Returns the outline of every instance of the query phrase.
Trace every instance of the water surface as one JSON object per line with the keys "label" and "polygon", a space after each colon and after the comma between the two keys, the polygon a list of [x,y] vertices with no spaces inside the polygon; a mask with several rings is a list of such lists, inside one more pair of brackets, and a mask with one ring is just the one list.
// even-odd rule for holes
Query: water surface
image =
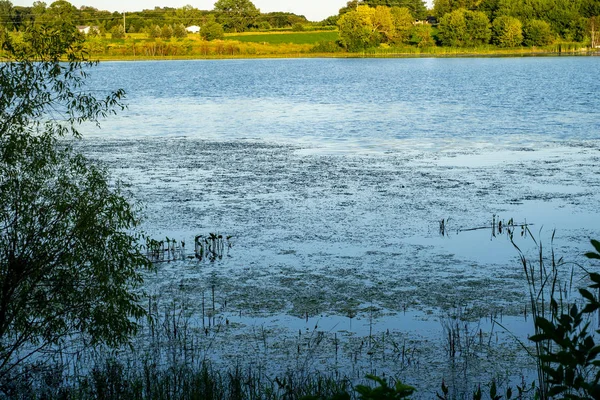
{"label": "water surface", "polygon": [[[509,368],[516,376],[527,363],[509,335],[498,341],[498,330],[489,317],[503,315],[508,326],[525,341],[532,321],[523,318],[528,292],[517,252],[506,234],[493,235],[492,228],[458,233],[462,228],[489,227],[493,219],[528,223],[534,236],[548,248],[555,229],[555,252],[570,261],[591,267],[581,254],[589,249],[589,238],[600,238],[600,111],[600,59],[589,57],[542,58],[237,60],[103,63],[93,71],[93,90],[123,87],[128,93],[129,109],[102,123],[102,130],[86,129],[83,152],[106,163],[114,174],[126,182],[133,196],[145,205],[143,226],[152,237],[185,240],[190,250],[194,235],[216,232],[234,236],[234,245],[225,259],[212,263],[182,262],[160,265],[157,276],[148,276],[148,293],[185,305],[197,321],[201,311],[199,298],[215,287],[220,321],[231,321],[222,339],[210,347],[219,360],[236,360],[241,353],[274,370],[293,366],[303,354],[288,351],[317,337],[321,347],[311,353],[314,369],[357,374],[368,372],[394,374],[423,389],[422,398],[431,398],[441,379],[454,371],[445,349],[443,322],[459,314],[484,346],[466,357],[465,365],[492,374]],[[398,362],[399,352],[391,343],[408,343],[421,363]],[[517,230],[513,239],[528,256],[536,258],[534,242]],[[345,355],[332,361],[333,340],[344,339]],[[364,343],[385,343],[376,352],[365,350]],[[266,346],[259,361],[254,350],[259,342]],[[446,221],[446,235],[439,235],[440,220]],[[563,269],[568,276],[575,263]]]}

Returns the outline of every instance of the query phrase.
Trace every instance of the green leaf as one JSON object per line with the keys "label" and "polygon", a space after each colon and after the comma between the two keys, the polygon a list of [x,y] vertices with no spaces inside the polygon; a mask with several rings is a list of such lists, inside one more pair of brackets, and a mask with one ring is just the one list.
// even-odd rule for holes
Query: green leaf
{"label": "green leaf", "polygon": [[582,296],[583,297],[591,302],[595,302],[596,300],[592,293],[590,292],[586,289],[579,289],[579,291]]}

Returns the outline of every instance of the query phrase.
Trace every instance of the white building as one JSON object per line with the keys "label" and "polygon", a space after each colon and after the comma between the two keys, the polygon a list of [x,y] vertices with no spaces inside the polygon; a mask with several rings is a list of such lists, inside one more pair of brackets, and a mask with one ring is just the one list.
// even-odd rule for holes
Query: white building
{"label": "white building", "polygon": [[199,26],[195,25],[187,27],[186,26],[186,31],[192,33],[199,33],[199,32],[201,28]]}
{"label": "white building", "polygon": [[77,26],[77,28],[79,32],[84,34],[87,35],[91,33],[99,33],[99,28],[96,26]]}

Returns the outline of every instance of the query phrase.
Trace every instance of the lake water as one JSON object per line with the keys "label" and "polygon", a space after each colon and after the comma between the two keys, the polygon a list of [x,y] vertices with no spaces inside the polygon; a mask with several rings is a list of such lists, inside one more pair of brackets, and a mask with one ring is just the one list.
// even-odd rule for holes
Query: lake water
{"label": "lake water", "polygon": [[[488,347],[465,354],[465,364],[494,376],[511,370],[511,379],[528,368],[508,334],[489,321],[492,315],[525,339],[532,323],[523,319],[527,290],[517,251],[506,235],[491,231],[491,221],[528,223],[532,234],[549,249],[552,232],[556,229],[554,249],[567,260],[589,266],[582,253],[590,249],[589,238],[600,238],[600,57],[546,57],[538,58],[236,60],[102,63],[92,71],[91,88],[101,95],[108,88],[125,88],[130,108],[103,122],[101,131],[85,126],[85,140],[79,145],[86,154],[107,164],[144,206],[143,228],[153,237],[184,239],[190,252],[194,235],[215,232],[234,236],[228,256],[215,263],[191,261],[161,264],[158,273],[148,277],[147,291],[165,304],[172,300],[185,305],[196,322],[201,314],[199,298],[215,289],[218,318],[228,321],[227,328],[211,346],[214,358],[226,362],[244,356],[274,372],[310,359],[312,369],[362,375],[366,372],[393,374],[422,389],[422,398],[431,398],[442,377],[458,373],[444,346],[445,327],[458,314]],[[515,230],[514,241],[529,257],[536,258],[534,242]],[[307,355],[299,354],[304,332],[321,346]],[[398,358],[398,342],[413,348],[413,363]],[[342,338],[346,351],[333,359],[333,341]],[[457,378],[464,391],[476,383]],[[298,345],[298,353],[289,354],[281,349]],[[440,220],[445,220],[446,233],[440,236]]]}

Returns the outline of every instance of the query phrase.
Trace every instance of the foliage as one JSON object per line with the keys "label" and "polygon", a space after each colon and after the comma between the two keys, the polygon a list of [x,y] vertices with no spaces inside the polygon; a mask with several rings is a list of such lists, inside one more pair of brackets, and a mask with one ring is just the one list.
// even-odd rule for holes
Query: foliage
{"label": "foliage", "polygon": [[272,12],[268,13],[260,14],[258,26],[262,30],[261,24],[269,24],[267,29],[276,28],[288,28],[292,26],[297,23],[304,24],[308,23],[307,19],[303,16],[299,16],[295,14],[287,12]]}
{"label": "foliage", "polygon": [[178,39],[182,39],[186,37],[187,37],[187,32],[184,25],[180,23],[181,24],[175,24],[173,27],[173,36]]}
{"label": "foliage", "polygon": [[[600,399],[600,360],[598,356],[600,352],[600,345],[596,344],[594,334],[590,328],[591,321],[589,317],[600,310],[600,301],[587,289],[579,289],[580,294],[586,301],[585,307],[580,308],[574,303],[567,307],[563,308],[562,300],[558,302],[553,296],[550,300],[551,317],[547,319],[544,315],[537,316],[535,320],[536,332],[530,339],[543,349],[540,355],[542,368],[547,385],[546,392],[541,394],[543,398],[559,396],[570,399]],[[600,273],[587,273],[592,283],[588,289],[600,289]],[[589,259],[600,259],[600,242],[591,240],[595,252],[585,253]],[[600,328],[594,332],[600,335]]]}
{"label": "foliage", "polygon": [[235,32],[242,32],[248,29],[255,21],[260,14],[260,12],[250,0],[218,0],[214,5],[214,9],[218,14],[218,19],[224,26],[227,30]]}
{"label": "foliage", "polygon": [[344,47],[350,51],[360,51],[379,44],[379,34],[373,24],[373,19],[374,9],[367,6],[358,6],[355,11],[351,11],[341,16],[338,21],[340,42]]}
{"label": "foliage", "polygon": [[19,372],[19,368],[32,358],[38,363],[45,361],[41,351],[48,352],[79,334],[87,343],[115,345],[127,342],[138,326],[136,320],[145,314],[133,289],[141,283],[140,268],[150,266],[138,243],[139,236],[132,233],[137,224],[134,211],[117,185],[110,183],[107,173],[73,150],[62,138],[68,135],[80,137],[76,125],[88,121],[94,122],[122,108],[123,90],[112,92],[100,99],[85,90],[85,79],[90,63],[83,63],[82,38],[77,32],[52,26],[34,26],[24,33],[24,41],[16,44],[5,31],[0,40],[9,60],[0,66],[0,202],[3,206],[0,210],[0,386],[7,391],[7,386]]}
{"label": "foliage", "polygon": [[52,25],[56,27],[63,27],[65,30],[67,26],[74,30],[77,10],[75,7],[65,0],[57,0],[50,4],[38,18],[36,18],[36,23],[39,23],[47,25]]}
{"label": "foliage", "polygon": [[411,31],[411,35],[410,42],[415,45],[419,48],[425,48],[435,46],[435,41],[432,35],[432,29],[430,25],[415,25]]}
{"label": "foliage", "polygon": [[340,45],[335,41],[321,41],[316,44],[310,49],[310,52],[315,53],[334,53],[342,51],[342,49]]}
{"label": "foliage", "polygon": [[379,384],[380,385],[374,388],[363,385],[358,385],[354,388],[359,394],[361,400],[391,400],[408,398],[415,390],[413,386],[406,385],[399,381],[397,381],[394,387],[389,387],[386,381],[379,377],[372,375],[367,375],[367,378]]}
{"label": "foliage", "polygon": [[475,11],[481,0],[434,0],[434,15],[440,18],[451,12],[461,9]]}
{"label": "foliage", "polygon": [[305,26],[301,23],[296,23],[292,25],[292,31],[296,32],[300,32],[305,31]]}
{"label": "foliage", "polygon": [[390,11],[393,22],[394,30],[394,35],[392,39],[394,43],[406,43],[410,40],[412,32],[414,19],[407,7],[392,7]]}
{"label": "foliage", "polygon": [[440,20],[438,28],[439,32],[438,36],[442,45],[454,47],[471,47],[486,44],[489,42],[491,35],[490,23],[484,12],[475,12],[464,9],[459,9],[445,15]]}
{"label": "foliage", "polygon": [[340,41],[343,46],[350,51],[363,51],[368,48],[375,47],[382,43],[399,44],[408,43],[411,37],[414,19],[409,9],[405,7],[389,7],[380,5],[375,8],[363,5],[359,5],[356,10],[350,11],[341,16],[338,22],[339,27]]}
{"label": "foliage", "polygon": [[14,29],[14,25],[13,22],[15,14],[13,9],[12,4],[9,0],[0,0],[0,26],[4,26],[8,30]]}
{"label": "foliage", "polygon": [[537,20],[533,19],[535,20],[530,20],[524,25],[523,30],[523,43],[527,46],[545,46],[554,43],[554,34],[552,33],[550,25],[546,22],[541,20]]}
{"label": "foliage", "polygon": [[205,40],[210,41],[224,38],[224,31],[223,26],[216,22],[215,16],[209,16],[205,21],[200,31],[200,36]]}
{"label": "foliage", "polygon": [[427,8],[425,2],[421,0],[364,0],[363,3],[372,7],[385,6],[383,7],[394,8],[394,7],[401,8],[405,8],[409,10],[413,20],[416,19],[422,19],[426,18],[427,14]]}
{"label": "foliage", "polygon": [[160,37],[165,40],[169,40],[173,35],[173,28],[169,25],[163,25],[163,27],[161,29]]}
{"label": "foliage", "polygon": [[518,19],[506,16],[502,16],[495,19],[492,25],[492,43],[499,47],[516,47],[521,45],[523,41],[522,24]]}
{"label": "foliage", "polygon": [[154,25],[150,27],[148,31],[148,37],[152,39],[155,39],[160,37],[161,35],[161,29],[158,25]]}
{"label": "foliage", "polygon": [[125,37],[125,31],[122,25],[116,25],[111,31],[111,37],[114,39],[124,39]]}

